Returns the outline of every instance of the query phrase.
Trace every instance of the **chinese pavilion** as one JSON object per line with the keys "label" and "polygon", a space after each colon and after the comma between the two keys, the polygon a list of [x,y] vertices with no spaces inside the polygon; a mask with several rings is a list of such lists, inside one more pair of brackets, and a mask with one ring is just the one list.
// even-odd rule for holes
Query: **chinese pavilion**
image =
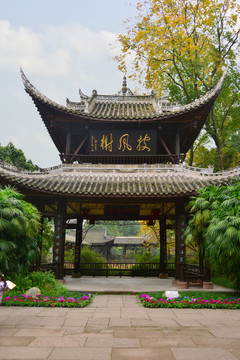
{"label": "chinese pavilion", "polygon": [[200,98],[187,105],[169,104],[166,96],[158,97],[154,92],[145,96],[134,95],[127,86],[125,77],[120,93],[113,95],[99,95],[95,89],[90,97],[79,91],[80,102],[66,101],[66,106],[60,105],[46,97],[32,85],[21,70],[22,79],[26,91],[32,99],[48,132],[59,152],[62,164],[54,168],[28,173],[4,164],[0,165],[0,180],[2,184],[12,184],[25,195],[26,200],[34,204],[44,217],[55,217],[55,236],[53,252],[53,262],[58,280],[64,278],[64,249],[66,224],[69,219],[78,219],[73,223],[76,229],[74,274],[80,276],[80,251],[82,239],[82,225],[84,218],[93,223],[98,220],[147,220],[151,225],[154,220],[159,220],[160,230],[160,257],[159,274],[166,274],[166,239],[167,219],[174,221],[175,236],[175,278],[181,280],[181,266],[185,264],[185,246],[183,234],[187,223],[186,205],[190,196],[195,195],[200,187],[218,184],[225,184],[233,180],[234,176],[239,176],[240,168],[215,174],[208,169],[199,169],[186,166],[183,162],[186,154],[197,137],[221,89],[224,75],[220,80],[216,87]]}

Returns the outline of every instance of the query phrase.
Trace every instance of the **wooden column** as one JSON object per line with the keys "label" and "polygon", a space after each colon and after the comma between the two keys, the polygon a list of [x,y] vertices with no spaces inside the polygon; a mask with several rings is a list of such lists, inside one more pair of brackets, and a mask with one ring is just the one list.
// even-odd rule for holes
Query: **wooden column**
{"label": "wooden column", "polygon": [[81,254],[82,238],[82,224],[83,220],[82,217],[77,217],[76,235],[75,244],[75,253],[74,268],[74,272],[71,277],[78,278],[82,276],[80,270],[80,258]]}
{"label": "wooden column", "polygon": [[175,151],[176,155],[180,155],[180,139],[179,130],[177,129],[175,140]]}
{"label": "wooden column", "polygon": [[71,146],[71,132],[69,128],[68,130],[66,140],[66,150],[65,148],[66,155],[69,155],[70,154]]}
{"label": "wooden column", "polygon": [[56,267],[56,271],[55,275],[57,279],[63,279],[64,277],[64,257],[65,235],[65,203],[63,200],[59,199],[57,203],[57,210],[54,218],[55,228],[54,236],[53,257],[53,263],[54,263]]}
{"label": "wooden column", "polygon": [[185,263],[185,246],[184,233],[186,228],[187,222],[185,210],[184,203],[183,201],[177,201],[175,207],[176,224],[175,235],[175,278],[181,281],[183,281],[183,266]]}
{"label": "wooden column", "polygon": [[166,228],[166,219],[165,217],[161,217],[159,220],[160,232],[160,269],[159,277],[162,278],[166,278],[168,277],[166,269],[167,257],[167,247]]}
{"label": "wooden column", "polygon": [[[38,269],[39,269],[41,265],[42,255],[42,241],[39,241],[38,244],[39,249],[40,253],[38,258],[36,262],[36,265]],[[43,241],[43,229],[44,217],[45,216],[41,215],[41,227],[40,234]]]}

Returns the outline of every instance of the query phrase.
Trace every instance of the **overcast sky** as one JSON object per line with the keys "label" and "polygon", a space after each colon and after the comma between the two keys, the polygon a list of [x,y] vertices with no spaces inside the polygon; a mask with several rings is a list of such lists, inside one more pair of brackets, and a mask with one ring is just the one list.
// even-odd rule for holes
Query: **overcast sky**
{"label": "overcast sky", "polygon": [[[29,95],[25,92],[19,71],[21,67],[32,84],[47,97],[65,106],[67,96],[72,101],[79,101],[79,87],[86,95],[91,95],[93,89],[97,90],[99,94],[115,94],[121,89],[123,75],[117,68],[117,63],[111,58],[118,53],[118,46],[115,40],[117,34],[124,32],[123,20],[136,15],[135,7],[138,0],[22,0],[0,0],[0,127],[1,131],[0,140],[1,146],[5,146],[11,141],[18,148],[23,150],[27,159],[31,159],[34,164],[43,167],[58,165],[60,161],[58,153]],[[134,89],[134,85],[129,82],[128,86]]]}

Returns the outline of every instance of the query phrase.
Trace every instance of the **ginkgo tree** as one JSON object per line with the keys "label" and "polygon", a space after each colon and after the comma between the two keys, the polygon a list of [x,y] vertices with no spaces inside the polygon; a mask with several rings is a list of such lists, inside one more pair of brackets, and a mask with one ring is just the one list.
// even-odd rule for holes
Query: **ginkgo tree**
{"label": "ginkgo tree", "polygon": [[[159,96],[168,89],[170,99],[185,104],[194,100],[213,88],[221,76],[225,68],[229,66],[222,92],[207,120],[205,130],[217,149],[219,170],[224,167],[224,140],[229,137],[229,131],[234,134],[239,127],[239,118],[236,114],[239,104],[239,83],[240,73],[237,61],[240,47],[239,36],[240,27],[239,26],[240,4],[235,0],[141,0],[137,6],[137,19],[135,23],[126,21],[126,33],[118,36],[121,47],[121,52],[116,58],[119,68],[125,72],[130,71],[127,67],[130,57],[132,66],[130,76],[134,79],[144,79],[144,86],[156,90]],[[193,164],[193,152],[190,157],[190,164]]]}

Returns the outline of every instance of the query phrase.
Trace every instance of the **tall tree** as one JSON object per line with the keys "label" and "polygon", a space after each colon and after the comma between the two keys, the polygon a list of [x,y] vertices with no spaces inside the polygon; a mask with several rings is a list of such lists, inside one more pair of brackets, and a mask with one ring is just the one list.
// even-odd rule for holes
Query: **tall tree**
{"label": "tall tree", "polygon": [[[137,22],[133,24],[127,22],[127,33],[118,37],[121,44],[121,53],[116,58],[122,71],[126,71],[129,56],[131,56],[132,71],[130,76],[136,79],[144,79],[145,86],[156,90],[159,95],[168,88],[170,92],[170,99],[186,104],[192,101],[208,91],[216,84],[222,74],[224,67],[229,66],[223,91],[207,120],[205,130],[214,143],[218,153],[218,168],[223,169],[224,141],[229,135],[228,129],[234,133],[239,126],[239,118],[236,113],[237,106],[239,106],[239,85],[240,71],[237,65],[237,56],[239,52],[239,25],[240,5],[234,0],[151,0],[145,1],[141,0],[137,5],[138,15]],[[190,155],[190,165],[194,156]]]}
{"label": "tall tree", "polygon": [[31,160],[27,160],[22,150],[17,148],[10,142],[7,146],[3,147],[4,146],[0,146],[0,160],[8,163],[22,169],[33,171],[35,168]]}

